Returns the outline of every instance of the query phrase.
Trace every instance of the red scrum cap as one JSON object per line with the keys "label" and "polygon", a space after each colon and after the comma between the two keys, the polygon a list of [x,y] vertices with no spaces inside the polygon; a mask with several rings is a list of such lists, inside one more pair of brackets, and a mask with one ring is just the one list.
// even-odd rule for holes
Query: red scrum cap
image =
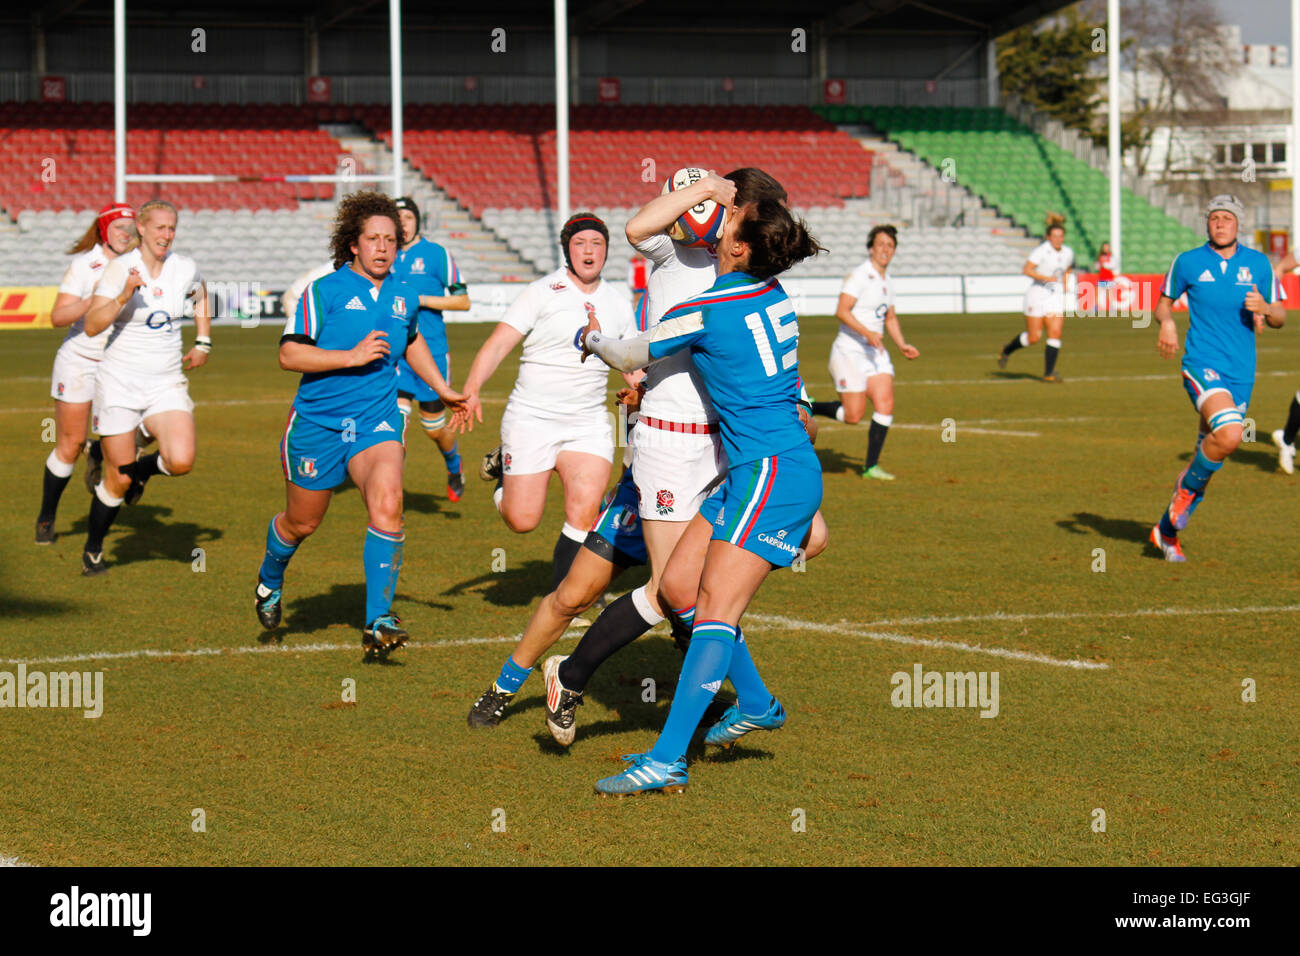
{"label": "red scrum cap", "polygon": [[135,212],[132,206],[122,203],[111,203],[103,208],[99,213],[97,218],[99,233],[103,242],[108,244],[108,228],[113,221],[120,219],[135,219]]}

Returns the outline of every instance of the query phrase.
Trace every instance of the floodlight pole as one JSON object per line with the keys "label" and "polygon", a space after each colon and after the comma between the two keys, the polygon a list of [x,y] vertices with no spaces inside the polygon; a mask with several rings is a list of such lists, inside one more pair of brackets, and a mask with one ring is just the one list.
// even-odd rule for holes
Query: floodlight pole
{"label": "floodlight pole", "polygon": [[557,165],[557,227],[569,217],[570,206],[568,76],[567,0],[554,0],[555,69],[556,137]]}
{"label": "floodlight pole", "polygon": [[114,202],[125,203],[127,198],[126,185],[126,85],[125,0],[114,0]]}
{"label": "floodlight pole", "polygon": [[401,47],[401,0],[390,0],[389,4],[391,93],[391,123],[393,146],[392,197],[399,197],[403,196],[403,113],[404,105],[403,101]]}
{"label": "floodlight pole", "polygon": [[1108,56],[1108,131],[1110,243],[1113,269],[1117,274],[1122,267],[1121,226],[1121,189],[1122,185],[1120,59],[1121,46],[1120,33],[1120,13],[1119,0],[1108,0],[1107,58]]}

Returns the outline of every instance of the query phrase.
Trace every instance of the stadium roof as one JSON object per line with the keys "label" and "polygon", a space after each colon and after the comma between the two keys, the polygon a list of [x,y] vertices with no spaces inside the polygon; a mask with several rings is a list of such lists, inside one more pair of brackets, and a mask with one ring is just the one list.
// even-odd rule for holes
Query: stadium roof
{"label": "stadium roof", "polygon": [[[834,0],[802,0],[793,14],[790,0],[745,0],[739,16],[725,16],[710,10],[701,11],[699,3],[667,0],[569,0],[570,32],[660,32],[690,29],[707,32],[764,32],[823,23],[828,35],[850,32],[973,33],[998,35],[1068,6],[1073,0]],[[183,5],[155,0],[126,0],[129,25],[223,24],[228,25],[300,27],[311,17],[320,29],[377,25],[387,20],[387,4],[380,0],[274,0],[199,0]],[[406,1],[402,19],[406,28],[451,31],[489,30],[496,27],[550,31],[553,6],[545,0],[494,0],[487,4]],[[40,0],[21,12],[14,8],[0,15],[0,23],[38,23],[47,28],[108,24],[112,22],[112,4],[106,0]]]}

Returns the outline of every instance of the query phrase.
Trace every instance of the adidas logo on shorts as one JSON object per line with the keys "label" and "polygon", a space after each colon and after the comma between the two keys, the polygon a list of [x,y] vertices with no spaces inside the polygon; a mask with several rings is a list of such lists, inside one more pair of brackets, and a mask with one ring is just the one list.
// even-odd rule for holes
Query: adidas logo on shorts
{"label": "adidas logo on shorts", "polygon": [[387,421],[381,421],[373,430],[374,433],[381,432],[394,432],[395,430]]}
{"label": "adidas logo on shorts", "polygon": [[701,688],[715,695],[720,689],[722,684],[722,680],[716,680],[701,685]]}
{"label": "adidas logo on shorts", "polygon": [[355,296],[345,305],[345,310],[358,310],[365,311],[366,308],[359,298],[360,297]]}

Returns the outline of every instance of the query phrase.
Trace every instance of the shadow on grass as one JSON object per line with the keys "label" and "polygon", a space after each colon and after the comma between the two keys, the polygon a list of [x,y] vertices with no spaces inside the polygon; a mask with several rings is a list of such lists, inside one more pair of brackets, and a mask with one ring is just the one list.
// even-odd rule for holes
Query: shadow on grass
{"label": "shadow on grass", "polygon": [[[206,527],[190,521],[163,521],[172,514],[173,508],[157,505],[139,504],[131,507],[123,507],[106,538],[106,549],[110,565],[124,565],[142,561],[177,561],[189,564],[195,559],[194,548],[219,540],[225,535],[220,528]],[[83,542],[88,529],[88,519],[84,516],[74,523],[70,531],[61,533],[60,537],[74,537]]]}
{"label": "shadow on grass", "polygon": [[823,474],[832,473],[857,473],[863,468],[863,459],[847,456],[834,449],[821,447],[816,450]]}
{"label": "shadow on grass", "polygon": [[69,602],[18,597],[6,592],[0,592],[0,607],[4,607],[4,616],[9,619],[21,621],[25,619],[69,614],[79,606]]}
{"label": "shadow on grass", "polygon": [[1073,534],[1095,533],[1116,540],[1146,543],[1153,522],[1126,519],[1110,518],[1087,512],[1077,512],[1071,518],[1056,522],[1057,526]]}
{"label": "shadow on grass", "polygon": [[444,505],[451,503],[444,497],[438,497],[431,493],[404,491],[404,510],[422,514],[435,515],[452,520],[459,520],[463,515],[458,511],[445,510]]}
{"label": "shadow on grass", "polygon": [[[1239,449],[1230,456],[1227,463],[1248,466],[1253,466],[1259,470],[1268,473],[1276,473],[1281,472],[1277,450],[1264,451],[1239,445]],[[1190,462],[1193,456],[1193,452],[1183,452],[1178,457],[1180,461]]]}
{"label": "shadow on grass", "polygon": [[468,592],[477,594],[490,604],[507,607],[518,607],[530,605],[551,591],[552,562],[534,559],[501,572],[490,572],[453,585],[442,593],[448,596],[458,596]]}
{"label": "shadow on grass", "polygon": [[1006,380],[1041,380],[1042,375],[1038,373],[1020,372],[1014,372],[1002,370],[996,370],[990,373],[991,377]]}

